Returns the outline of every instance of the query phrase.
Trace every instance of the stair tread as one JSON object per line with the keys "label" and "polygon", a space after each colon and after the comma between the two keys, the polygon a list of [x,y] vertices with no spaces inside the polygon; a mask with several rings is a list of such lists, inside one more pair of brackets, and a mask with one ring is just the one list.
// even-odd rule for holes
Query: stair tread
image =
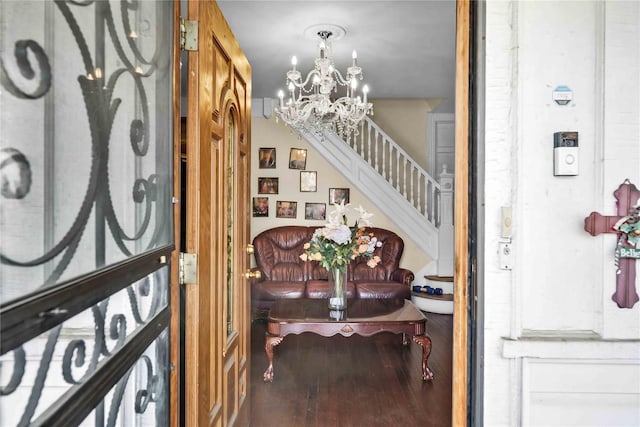
{"label": "stair tread", "polygon": [[444,276],[430,275],[426,275],[423,277],[429,280],[443,282],[453,282],[453,276]]}
{"label": "stair tread", "polygon": [[449,294],[435,295],[436,294],[431,295],[429,294],[416,292],[412,292],[412,296],[414,296],[429,299],[447,301],[452,301],[454,300],[454,296],[453,294]]}

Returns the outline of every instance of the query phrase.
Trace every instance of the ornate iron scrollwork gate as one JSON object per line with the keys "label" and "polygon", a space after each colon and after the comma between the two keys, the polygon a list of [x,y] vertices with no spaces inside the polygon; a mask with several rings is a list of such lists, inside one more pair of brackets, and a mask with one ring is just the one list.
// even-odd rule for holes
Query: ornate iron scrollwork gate
{"label": "ornate iron scrollwork gate", "polygon": [[169,260],[173,247],[172,188],[172,85],[173,1],[54,0],[50,1],[4,1],[0,3],[0,318],[0,425],[109,425],[168,425],[169,416]]}

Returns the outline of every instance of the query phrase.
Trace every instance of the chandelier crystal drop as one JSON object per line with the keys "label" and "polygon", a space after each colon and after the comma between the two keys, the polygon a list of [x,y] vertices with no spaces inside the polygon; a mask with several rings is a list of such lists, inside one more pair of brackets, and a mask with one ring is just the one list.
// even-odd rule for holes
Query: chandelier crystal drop
{"label": "chandelier crystal drop", "polygon": [[278,94],[279,100],[279,106],[275,109],[278,117],[282,119],[285,123],[297,131],[310,131],[321,137],[325,131],[333,131],[345,139],[358,134],[358,126],[365,116],[373,113],[373,105],[367,101],[368,85],[363,85],[362,90],[362,98],[358,93],[358,80],[362,80],[362,70],[357,64],[357,54],[355,49],[352,54],[352,63],[344,77],[334,66],[329,39],[333,32],[324,30],[317,33],[320,38],[318,49],[318,55],[315,60],[315,68],[309,72],[303,81],[301,72],[297,68],[297,57],[292,58],[292,69],[287,72],[286,77],[288,93],[287,100],[284,93],[281,89]]}

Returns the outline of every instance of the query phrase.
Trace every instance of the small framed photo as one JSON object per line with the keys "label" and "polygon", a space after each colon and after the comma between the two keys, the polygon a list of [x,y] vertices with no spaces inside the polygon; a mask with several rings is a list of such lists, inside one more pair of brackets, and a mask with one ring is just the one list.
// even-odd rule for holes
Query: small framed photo
{"label": "small framed photo", "polygon": [[326,203],[305,203],[305,219],[310,220],[326,220]]}
{"label": "small framed photo", "polygon": [[298,148],[291,148],[290,153],[289,164],[289,168],[292,169],[304,170],[306,168],[307,150]]}
{"label": "small framed photo", "polygon": [[276,201],[276,218],[296,218],[297,214],[297,202],[293,201]]}
{"label": "small framed photo", "polygon": [[268,197],[253,197],[253,217],[269,217],[269,201]]}
{"label": "small framed photo", "polygon": [[278,178],[272,177],[258,177],[258,194],[278,194]]}
{"label": "small framed photo", "polygon": [[329,188],[329,205],[338,204],[344,202],[345,205],[350,203],[350,188]]}
{"label": "small framed photo", "polygon": [[317,171],[300,171],[300,192],[317,192]]}
{"label": "small framed photo", "polygon": [[259,168],[264,169],[272,169],[276,167],[276,148],[259,148]]}

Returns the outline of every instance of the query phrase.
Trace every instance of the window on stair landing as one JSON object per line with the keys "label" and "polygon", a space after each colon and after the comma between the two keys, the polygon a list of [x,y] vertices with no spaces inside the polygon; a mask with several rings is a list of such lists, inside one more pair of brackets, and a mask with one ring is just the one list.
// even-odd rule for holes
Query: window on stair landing
{"label": "window on stair landing", "polygon": [[51,425],[51,420],[68,425],[168,425],[169,269],[168,260],[173,247],[172,190],[172,66],[173,2],[126,2],[106,1],[84,2],[0,1],[0,59],[2,66],[0,84],[0,318],[0,385],[0,425]]}

